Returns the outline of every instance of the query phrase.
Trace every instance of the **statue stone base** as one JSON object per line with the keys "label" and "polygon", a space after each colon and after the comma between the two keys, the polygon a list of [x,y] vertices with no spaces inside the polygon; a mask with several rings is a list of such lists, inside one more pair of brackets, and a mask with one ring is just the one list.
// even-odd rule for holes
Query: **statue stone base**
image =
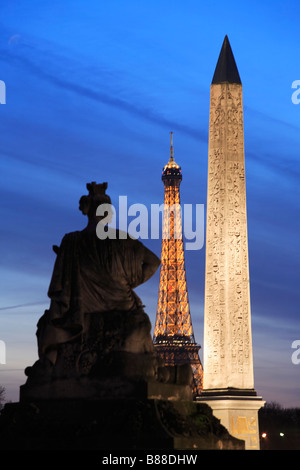
{"label": "statue stone base", "polygon": [[93,450],[102,451],[118,450],[135,451],[139,450],[204,449],[221,449],[244,450],[244,442],[231,436],[228,432],[212,414],[211,410],[207,405],[189,401],[172,401],[149,399],[131,399],[77,400],[48,400],[6,404],[0,416],[0,450]]}
{"label": "statue stone base", "polygon": [[28,377],[26,383],[20,387],[20,401],[40,400],[81,399],[124,398],[143,398],[178,399],[188,400],[192,399],[192,372],[189,365],[180,365],[173,367],[164,366],[155,351],[150,334],[151,325],[148,315],[141,309],[133,312],[98,312],[86,316],[85,321],[86,329],[84,335],[74,341],[61,344],[57,349],[55,363],[51,362],[46,356],[42,356],[32,367],[28,367],[25,372]]}
{"label": "statue stone base", "polygon": [[75,379],[58,379],[43,383],[27,384],[20,386],[20,402],[29,402],[37,400],[46,400],[83,399],[87,400],[137,398],[143,399],[147,398],[171,400],[192,400],[192,390],[189,384],[164,383],[156,381],[147,381],[143,379],[123,377],[110,377],[99,379],[92,379],[85,377]]}

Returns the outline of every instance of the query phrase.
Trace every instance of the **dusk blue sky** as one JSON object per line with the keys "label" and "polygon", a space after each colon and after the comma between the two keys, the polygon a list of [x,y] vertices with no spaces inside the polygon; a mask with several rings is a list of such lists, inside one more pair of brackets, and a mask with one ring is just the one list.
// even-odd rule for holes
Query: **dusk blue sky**
{"label": "dusk blue sky", "polygon": [[[0,79],[6,83],[6,105],[0,105],[1,251],[0,277],[1,281],[0,338],[6,345],[6,364],[0,364],[0,385],[6,387],[7,400],[18,400],[20,387],[25,381],[24,369],[37,359],[35,332],[37,321],[49,304],[47,293],[55,258],[51,245],[58,245],[65,233],[84,228],[86,220],[78,209],[79,197],[86,193],[86,183],[107,181],[112,201],[117,204],[119,195],[126,195],[129,203],[163,203],[162,167],[169,159],[169,132],[174,131],[174,156],[182,168],[181,203],[206,204],[210,84],[225,35],[229,37],[243,85],[246,175],[255,389],[267,402],[275,401],[284,406],[300,406],[300,366],[292,363],[292,342],[300,339],[300,237],[299,182],[300,106],[292,103],[292,82],[300,79],[299,61],[300,37],[298,1],[238,1],[120,0],[64,0],[28,1],[2,0],[0,6]],[[204,282],[204,249],[186,252],[186,267],[190,306],[196,341],[203,346]],[[149,282],[137,289],[154,326],[156,312],[159,277],[158,271]],[[160,240],[144,240],[145,244],[160,256]]]}

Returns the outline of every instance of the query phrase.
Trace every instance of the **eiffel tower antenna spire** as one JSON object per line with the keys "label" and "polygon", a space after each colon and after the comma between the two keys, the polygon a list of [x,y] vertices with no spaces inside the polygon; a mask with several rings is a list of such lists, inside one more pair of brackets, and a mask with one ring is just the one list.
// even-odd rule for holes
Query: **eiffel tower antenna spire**
{"label": "eiffel tower antenna spire", "polygon": [[170,132],[171,139],[170,150],[170,160],[174,161],[172,160],[174,160],[173,147],[173,132]]}

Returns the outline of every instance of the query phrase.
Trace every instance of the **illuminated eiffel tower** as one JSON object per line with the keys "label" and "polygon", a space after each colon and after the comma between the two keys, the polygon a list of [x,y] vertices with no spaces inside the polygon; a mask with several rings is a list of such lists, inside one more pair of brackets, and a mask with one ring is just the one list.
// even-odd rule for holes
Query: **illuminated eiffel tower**
{"label": "illuminated eiffel tower", "polygon": [[193,392],[194,396],[198,395],[202,389],[202,381],[203,371],[198,352],[200,348],[195,342],[190,312],[186,280],[185,264],[182,234],[182,225],[179,188],[182,178],[181,169],[174,159],[173,154],[173,133],[171,132],[170,158],[162,173],[162,179],[165,189],[164,201],[163,234],[161,256],[161,267],[157,313],[153,340],[155,348],[165,365],[173,365],[190,364],[193,371]]}

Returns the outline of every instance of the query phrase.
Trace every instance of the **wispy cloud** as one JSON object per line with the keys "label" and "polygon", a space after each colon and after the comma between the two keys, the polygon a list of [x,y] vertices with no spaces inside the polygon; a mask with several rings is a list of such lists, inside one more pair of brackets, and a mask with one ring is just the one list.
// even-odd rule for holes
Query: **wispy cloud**
{"label": "wispy cloud", "polygon": [[[98,74],[103,91],[101,91],[90,81],[89,85],[84,74],[82,64],[75,62],[71,62],[70,57],[64,61],[64,57],[53,53],[46,49],[37,48],[31,43],[27,41],[14,48],[5,47],[0,50],[0,60],[24,69],[29,73],[42,80],[53,85],[58,88],[81,96],[82,97],[122,110],[136,117],[164,127],[170,130],[179,131],[193,138],[207,142],[207,133],[205,130],[197,129],[166,117],[157,111],[142,103],[137,103],[134,98],[136,90],[128,90],[128,95],[132,97],[129,101],[118,96],[120,88],[124,87],[124,83],[119,83],[119,86],[112,87],[111,81],[104,82],[101,78],[102,71],[98,69]],[[104,73],[106,78],[108,77],[107,68]],[[113,71],[109,74],[113,77]],[[110,91],[108,88],[108,83],[110,86]],[[78,71],[81,70],[82,76]]]}
{"label": "wispy cloud", "polygon": [[46,302],[44,301],[38,301],[40,302],[24,303],[16,305],[1,307],[0,306],[0,311],[4,311],[17,309],[34,306],[42,305],[46,305]]}
{"label": "wispy cloud", "polygon": [[253,117],[258,116],[264,120],[268,120],[268,121],[273,123],[282,126],[298,131],[300,130],[300,124],[297,126],[291,123],[284,120],[270,115],[264,112],[247,105],[244,105],[244,109],[245,111],[250,113]]}

